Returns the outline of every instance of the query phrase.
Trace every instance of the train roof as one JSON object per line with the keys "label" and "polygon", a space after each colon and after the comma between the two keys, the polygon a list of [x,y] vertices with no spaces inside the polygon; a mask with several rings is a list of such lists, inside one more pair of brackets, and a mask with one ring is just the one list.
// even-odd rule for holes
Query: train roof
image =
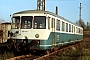
{"label": "train roof", "polygon": [[73,24],[80,27],[81,26],[77,25],[74,23],[66,19],[65,18],[58,15],[52,12],[48,11],[43,11],[39,10],[41,11],[37,10],[24,10],[26,11],[22,11],[14,13],[13,15],[16,14],[21,14],[34,13],[40,13],[49,14],[57,17],[64,20]]}
{"label": "train roof", "polygon": [[0,23],[3,24],[12,24],[9,22],[3,22],[5,23]]}

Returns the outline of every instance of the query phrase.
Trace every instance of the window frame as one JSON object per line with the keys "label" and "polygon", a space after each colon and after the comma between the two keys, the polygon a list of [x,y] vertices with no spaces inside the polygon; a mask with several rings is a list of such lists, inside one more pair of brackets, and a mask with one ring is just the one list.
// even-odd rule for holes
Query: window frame
{"label": "window frame", "polygon": [[62,31],[65,31],[65,23],[66,22],[62,21]]}
{"label": "window frame", "polygon": [[[33,18],[33,16],[21,16],[21,25],[21,29],[30,29],[32,28],[32,24]],[[22,22],[23,20],[22,19],[23,17],[30,18],[32,18],[31,20],[27,19],[29,20],[25,20],[24,21],[24,23]],[[24,25],[24,26],[23,28],[23,23]],[[29,24],[31,25],[29,26],[28,24]],[[25,21],[26,21],[27,21],[26,23]],[[29,22],[31,23],[27,23]],[[26,28],[25,27],[26,25]]]}
{"label": "window frame", "polygon": [[50,23],[51,17],[48,16],[47,19],[48,17],[47,21],[48,19],[48,29],[50,29]]}
{"label": "window frame", "polygon": [[60,20],[58,19],[56,19],[56,30],[59,31],[60,31]]}
{"label": "window frame", "polygon": [[71,32],[71,24],[69,24],[69,32]]}
{"label": "window frame", "polygon": [[[12,21],[11,28],[13,29],[19,29],[20,27],[20,16],[14,16],[12,17]],[[16,18],[19,18],[19,24],[17,24],[17,22]],[[13,22],[13,18],[15,18],[14,23]],[[14,28],[13,27],[14,25]]]}
{"label": "window frame", "polygon": [[72,34],[73,32],[73,24],[72,26]]}
{"label": "window frame", "polygon": [[68,23],[66,23],[66,32],[68,32]]}
{"label": "window frame", "polygon": [[[33,28],[34,29],[46,29],[46,18],[48,17],[44,16],[34,16],[33,19],[34,17]],[[45,17],[45,23],[44,21],[45,25],[44,23],[44,28],[40,28],[40,24],[41,23],[39,23],[38,22],[37,27],[38,25],[39,24],[39,27],[39,28],[35,28],[35,17]],[[43,24],[42,25],[43,27]]]}

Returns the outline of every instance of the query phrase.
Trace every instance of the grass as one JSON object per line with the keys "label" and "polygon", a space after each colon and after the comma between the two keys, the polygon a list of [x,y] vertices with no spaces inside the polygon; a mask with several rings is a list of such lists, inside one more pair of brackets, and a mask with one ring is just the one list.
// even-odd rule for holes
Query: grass
{"label": "grass", "polygon": [[14,54],[11,52],[4,52],[4,54],[0,54],[0,60],[4,60],[14,57]]}
{"label": "grass", "polygon": [[90,60],[90,41],[88,42],[83,42],[80,44],[74,47],[72,47],[63,51],[64,52],[60,52],[55,55],[54,56],[52,59],[53,60]]}
{"label": "grass", "polygon": [[84,38],[88,38],[86,37],[90,38],[90,31],[85,31],[83,32],[84,34],[83,33]]}

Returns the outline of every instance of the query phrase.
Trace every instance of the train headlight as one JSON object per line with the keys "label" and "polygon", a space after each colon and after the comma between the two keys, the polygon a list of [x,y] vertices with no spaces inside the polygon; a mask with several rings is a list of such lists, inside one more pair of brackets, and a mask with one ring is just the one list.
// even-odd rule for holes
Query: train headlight
{"label": "train headlight", "polygon": [[17,35],[19,32],[20,31],[16,31]]}
{"label": "train headlight", "polygon": [[39,34],[36,34],[35,37],[38,38],[39,38]]}

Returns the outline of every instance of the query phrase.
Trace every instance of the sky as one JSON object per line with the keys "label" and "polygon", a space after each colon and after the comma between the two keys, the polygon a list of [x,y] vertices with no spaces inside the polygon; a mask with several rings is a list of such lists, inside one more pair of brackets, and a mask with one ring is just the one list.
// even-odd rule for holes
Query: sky
{"label": "sky", "polygon": [[[57,5],[58,7],[58,14],[63,17],[70,21],[75,22],[78,20],[79,20],[79,16],[80,8],[79,10],[80,4],[81,3],[82,3],[81,16],[82,20],[86,23],[86,22],[90,22],[90,0],[46,0],[45,4],[46,2],[46,11],[50,11],[55,13],[55,9]],[[37,0],[0,0],[0,19],[6,20],[4,21],[7,22],[11,22],[10,15],[11,15],[16,12],[27,10],[35,10],[37,7]]]}

